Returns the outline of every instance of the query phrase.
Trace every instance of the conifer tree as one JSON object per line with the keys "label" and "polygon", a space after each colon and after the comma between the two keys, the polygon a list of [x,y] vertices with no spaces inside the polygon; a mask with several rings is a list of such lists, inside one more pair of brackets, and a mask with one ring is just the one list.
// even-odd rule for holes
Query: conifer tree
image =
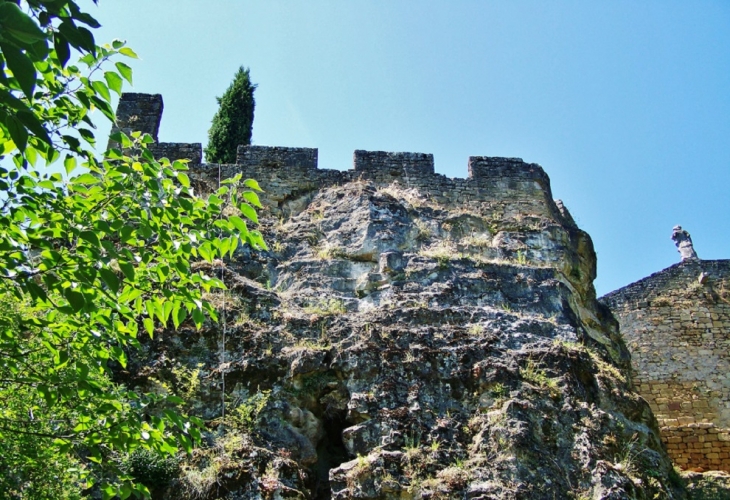
{"label": "conifer tree", "polygon": [[212,121],[212,125],[209,131],[209,142],[205,150],[207,163],[235,163],[237,146],[250,144],[255,107],[254,92],[256,85],[251,83],[248,69],[240,67],[234,78],[233,82],[221,97],[217,98],[219,108]]}

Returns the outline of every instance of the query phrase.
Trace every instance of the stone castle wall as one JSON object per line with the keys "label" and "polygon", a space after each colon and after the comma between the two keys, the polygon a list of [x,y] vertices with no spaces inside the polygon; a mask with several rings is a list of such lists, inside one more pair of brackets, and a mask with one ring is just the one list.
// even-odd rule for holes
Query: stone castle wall
{"label": "stone castle wall", "polygon": [[600,298],[612,311],[619,322],[622,334],[632,354],[632,367],[637,391],[648,401],[660,424],[663,438],[675,463],[684,468],[730,471],[730,260],[691,260],[680,263]]}
{"label": "stone castle wall", "polygon": [[[468,178],[451,178],[435,173],[433,155],[420,153],[400,153],[355,150],[351,170],[330,170],[318,168],[318,150],[312,148],[271,147],[250,145],[238,147],[236,165],[207,164],[197,169],[202,180],[218,179],[219,169],[221,178],[227,178],[238,173],[257,180],[266,192],[263,197],[271,209],[286,211],[286,205],[299,196],[326,186],[361,180],[371,181],[382,186],[398,185],[405,189],[415,189],[435,203],[451,204],[490,203],[502,219],[520,219],[526,214],[538,218],[548,218],[571,227],[576,225],[563,205],[553,200],[548,177],[539,165],[527,163],[518,158],[475,156],[468,158]],[[137,130],[150,134],[156,140],[164,106],[160,95],[124,93],[118,106],[116,130],[130,131]],[[202,146],[198,143],[157,143],[149,147],[156,158],[166,157],[171,160],[188,159],[195,165],[202,162]]]}
{"label": "stone castle wall", "polygon": [[[159,94],[123,93],[118,104],[116,114],[116,123],[112,126],[111,134],[121,131],[128,135],[134,131],[150,134],[156,142],[148,147],[154,156],[159,159],[165,157],[172,161],[183,159],[187,159],[194,164],[202,163],[202,145],[198,143],[160,143],[157,138],[164,108],[163,97]],[[110,140],[108,147],[113,147],[117,144]]]}
{"label": "stone castle wall", "polygon": [[464,204],[486,202],[501,206],[503,218],[512,218],[530,214],[553,219],[571,226],[575,225],[566,210],[562,212],[553,200],[548,177],[539,165],[527,163],[518,158],[485,157],[479,156],[469,158],[469,178],[450,178],[435,172],[433,158],[431,154],[355,150],[353,157],[353,164],[350,170],[318,169],[317,164],[318,150],[310,148],[292,148],[257,146],[239,146],[236,165],[205,164],[200,170],[211,169],[210,178],[216,177],[220,167],[222,179],[240,173],[245,177],[257,179],[266,192],[265,196],[271,206],[285,209],[286,201],[324,186],[362,180],[385,186],[398,185],[405,189],[414,189],[434,202],[445,204]]}

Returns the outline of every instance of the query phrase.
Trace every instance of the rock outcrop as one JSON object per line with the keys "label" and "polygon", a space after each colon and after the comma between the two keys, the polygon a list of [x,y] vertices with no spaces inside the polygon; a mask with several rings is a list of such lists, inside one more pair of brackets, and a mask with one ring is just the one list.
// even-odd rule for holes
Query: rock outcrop
{"label": "rock outcrop", "polygon": [[[198,498],[474,498],[681,498],[650,407],[630,387],[626,350],[613,319],[593,295],[595,260],[589,237],[560,218],[513,211],[514,216],[497,216],[490,202],[468,206],[436,204],[417,191],[365,180],[322,188],[278,202],[287,212],[270,205],[261,227],[272,250],[256,254],[243,247],[232,260],[199,267],[207,273],[221,273],[230,291],[210,298],[219,307],[222,323],[197,332],[187,324],[178,331],[159,332],[129,371],[138,374],[135,383],[182,387],[195,374],[190,410],[212,422],[208,450],[200,450],[172,490]],[[225,378],[227,417],[222,417],[221,391]]]}
{"label": "rock outcrop", "polygon": [[449,179],[434,172],[431,155],[356,151],[352,171],[317,170],[315,150],[250,147],[239,152],[239,165],[199,165],[191,170],[191,178],[203,192],[236,172],[257,179],[265,191],[260,227],[271,249],[257,254],[242,246],[230,261],[198,264],[197,271],[220,274],[229,291],[208,296],[219,311],[220,324],[207,323],[200,332],[187,322],[176,331],[159,331],[130,357],[125,382],[185,397],[188,411],[204,418],[209,426],[206,443],[184,462],[180,478],[168,485],[160,498],[453,499],[623,499],[686,498],[660,439],[657,423],[648,404],[631,389],[629,356],[611,312],[595,299],[596,260],[590,237],[576,226],[563,204],[553,201],[548,177],[539,166],[511,158],[471,157],[468,179]]}

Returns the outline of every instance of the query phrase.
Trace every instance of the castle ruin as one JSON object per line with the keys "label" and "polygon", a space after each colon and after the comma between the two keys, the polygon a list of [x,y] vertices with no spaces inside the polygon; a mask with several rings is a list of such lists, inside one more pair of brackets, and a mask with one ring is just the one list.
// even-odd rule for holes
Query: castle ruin
{"label": "castle ruin", "polygon": [[[600,300],[615,314],[632,357],[631,368],[636,390],[648,401],[661,426],[661,435],[674,462],[684,469],[730,470],[730,294],[730,260],[705,261],[690,259],[609,294]],[[310,193],[322,187],[363,180],[379,185],[399,184],[406,189],[414,189],[439,204],[489,204],[500,217],[530,224],[524,214],[550,218],[570,229],[570,237],[578,240],[592,253],[590,239],[582,237],[573,219],[559,200],[553,200],[548,177],[539,165],[527,163],[517,158],[474,156],[468,159],[468,178],[451,178],[435,173],[433,155],[418,153],[395,153],[355,150],[352,169],[343,171],[318,169],[318,149],[256,146],[239,146],[236,165],[203,165],[201,143],[155,143],[149,148],[157,158],[186,159],[195,165],[193,177],[208,182],[240,173],[245,177],[257,179],[265,191],[261,197],[273,212],[285,215],[296,211]],[[161,95],[124,94],[119,105],[115,130],[129,131],[133,129],[151,134],[156,141],[163,107]],[[587,271],[580,275],[579,268],[564,270],[566,277],[578,274],[577,281],[592,283],[596,268],[586,264]]]}

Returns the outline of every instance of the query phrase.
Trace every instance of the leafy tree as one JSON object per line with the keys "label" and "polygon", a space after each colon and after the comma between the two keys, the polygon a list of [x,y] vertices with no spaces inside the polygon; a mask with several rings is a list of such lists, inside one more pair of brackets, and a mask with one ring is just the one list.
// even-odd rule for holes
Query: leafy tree
{"label": "leafy tree", "polygon": [[255,104],[254,93],[257,86],[250,81],[249,69],[240,67],[231,84],[222,97],[217,98],[219,109],[214,116],[209,133],[209,142],[205,151],[207,161],[213,163],[235,163],[238,145],[249,145],[251,140]]}
{"label": "leafy tree", "polygon": [[[241,240],[257,248],[266,248],[260,233],[248,229],[245,219],[256,224],[257,182],[234,177],[205,199],[192,190],[185,162],[154,159],[145,146],[153,141],[149,136],[116,134],[113,139],[121,146],[96,159],[93,113],[96,109],[113,121],[112,92],[121,94],[124,81],[132,82],[132,69],[117,57],[137,55],[117,39],[111,45],[97,46],[91,30],[100,25],[72,0],[26,0],[23,10],[14,1],[0,0],[0,444],[0,489],[9,498],[76,498],[80,490],[98,482],[105,496],[149,495],[148,489],[123,471],[119,458],[141,448],[169,456],[181,448],[189,451],[199,435],[200,421],[170,410],[181,403],[180,398],[142,394],[112,383],[109,371],[115,366],[125,367],[128,350],[139,346],[138,333],[150,334],[170,323],[176,327],[186,322],[201,327],[207,316],[215,320],[215,309],[202,298],[203,291],[225,287],[218,279],[191,270],[191,259],[213,260],[232,254]],[[223,216],[223,209],[229,202],[239,209],[236,215]],[[72,48],[82,55],[77,65],[69,65]],[[62,163],[67,177],[48,167]]]}

